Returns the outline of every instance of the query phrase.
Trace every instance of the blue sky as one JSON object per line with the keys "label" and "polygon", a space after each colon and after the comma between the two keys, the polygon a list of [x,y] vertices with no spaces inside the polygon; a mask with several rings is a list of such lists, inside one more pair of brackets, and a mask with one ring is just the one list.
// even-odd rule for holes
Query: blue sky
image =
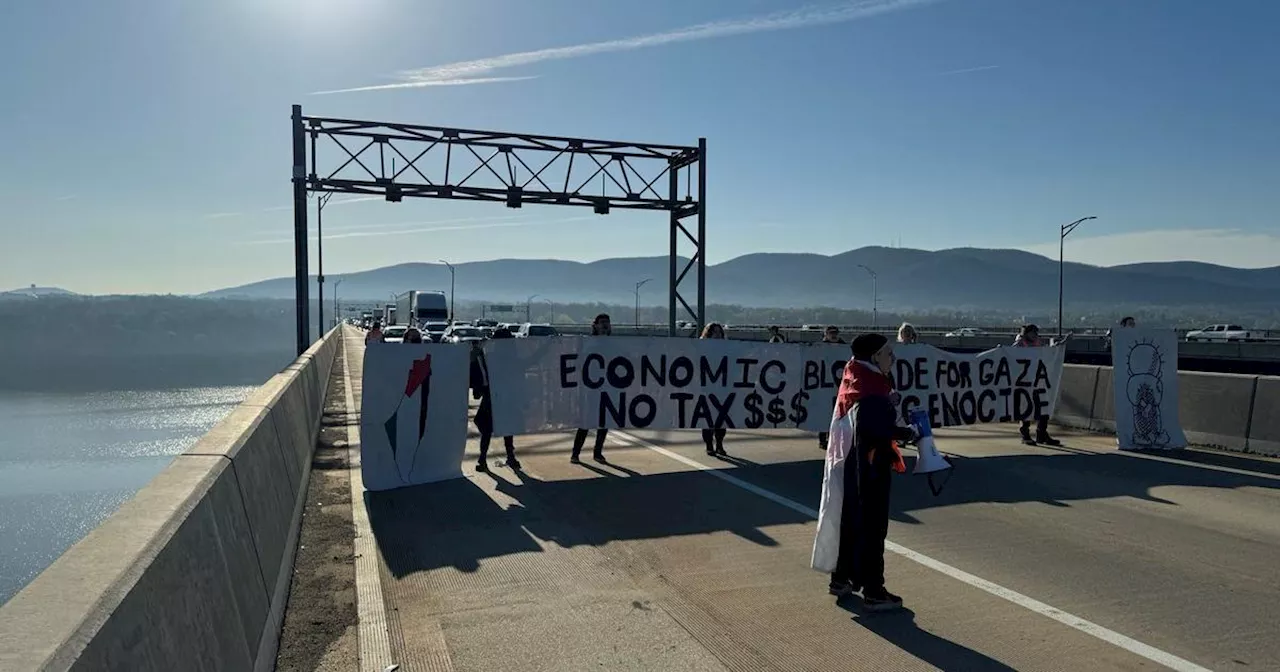
{"label": "blue sky", "polygon": [[[708,137],[708,256],[711,263],[757,251],[838,252],[865,245],[1018,247],[1056,256],[1058,224],[1096,214],[1067,241],[1067,258],[1101,265],[1181,258],[1252,267],[1280,265],[1280,39],[1280,3],[1269,0],[879,0],[808,4],[786,0],[470,0],[464,3],[435,0],[11,0],[0,7],[0,89],[0,289],[36,283],[86,292],[194,292],[292,273],[289,106],[300,102],[306,114],[681,144]],[[325,211],[326,270],[331,274],[400,262],[524,257],[577,259],[665,254],[668,236],[662,214],[621,212],[597,218],[580,209],[423,201],[335,203]],[[323,91],[415,82],[429,85],[315,95]]]}

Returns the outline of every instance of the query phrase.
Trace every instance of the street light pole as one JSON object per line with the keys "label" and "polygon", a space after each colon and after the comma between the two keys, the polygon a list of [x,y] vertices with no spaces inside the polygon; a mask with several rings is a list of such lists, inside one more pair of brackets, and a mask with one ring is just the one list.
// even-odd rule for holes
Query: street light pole
{"label": "street light pole", "polygon": [[1095,216],[1087,216],[1060,227],[1059,283],[1058,304],[1058,338],[1061,339],[1063,335],[1064,260],[1065,238],[1079,225],[1085,221],[1097,219]]}
{"label": "street light pole", "polygon": [[340,276],[335,283],[333,295],[334,309],[334,319],[335,325],[340,322],[340,305],[338,295],[338,291],[343,280]]}
{"label": "street light pole", "polygon": [[645,284],[651,281],[653,278],[648,278],[635,283],[634,291],[635,295],[635,314],[634,316],[635,326],[638,330],[639,324],[639,304],[640,288]]}
{"label": "street light pole", "polygon": [[451,326],[454,322],[455,318],[455,297],[454,293],[456,276],[456,271],[455,266],[442,259],[438,262],[447,266],[451,276],[450,293],[449,320]]}
{"label": "street light pole", "polygon": [[526,301],[526,323],[531,322],[531,304],[533,299],[538,297],[540,295],[534,294],[528,297]]}
{"label": "street light pole", "polygon": [[867,271],[871,276],[873,283],[873,321],[872,325],[873,329],[877,327],[878,319],[878,300],[877,277],[876,272],[867,266],[862,264],[857,265]]}
{"label": "street light pole", "polygon": [[319,330],[317,337],[322,337],[325,331],[324,327],[323,286],[324,282],[323,265],[323,250],[322,215],[324,207],[335,192],[327,192],[318,197],[317,202],[317,253],[318,269],[317,273],[318,293],[317,307],[318,315],[317,321]]}

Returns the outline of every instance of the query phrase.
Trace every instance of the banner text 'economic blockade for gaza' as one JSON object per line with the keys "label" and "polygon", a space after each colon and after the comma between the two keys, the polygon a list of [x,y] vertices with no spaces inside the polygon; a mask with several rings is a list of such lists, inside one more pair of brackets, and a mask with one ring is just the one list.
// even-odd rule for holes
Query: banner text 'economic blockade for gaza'
{"label": "banner text 'economic blockade for gaza'", "polygon": [[[628,337],[587,338],[563,337],[488,342],[485,346],[492,388],[496,434],[518,434],[574,428],[698,429],[716,427],[744,429],[791,428],[822,431],[828,428],[839,382],[850,353],[848,345],[768,344],[742,341]],[[1002,348],[978,355],[953,354],[926,345],[898,346],[895,374],[904,412],[923,407],[937,426],[1020,420],[1053,413],[1062,366],[1062,348]]]}

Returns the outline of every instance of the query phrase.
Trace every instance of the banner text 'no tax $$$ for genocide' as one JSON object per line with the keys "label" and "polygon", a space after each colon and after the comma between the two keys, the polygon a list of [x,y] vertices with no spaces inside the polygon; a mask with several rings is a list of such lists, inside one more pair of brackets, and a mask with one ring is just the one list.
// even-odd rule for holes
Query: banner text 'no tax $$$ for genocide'
{"label": "banner text 'no tax $$$ for genocide'", "polygon": [[[743,429],[784,428],[825,431],[830,425],[835,393],[850,353],[848,344],[770,344],[743,341],[649,337],[554,337],[490,341],[485,344],[493,402],[495,435],[513,435],[581,428],[696,429],[719,427]],[[1054,413],[1065,353],[1063,347],[1000,348],[976,355],[950,353],[928,345],[897,345],[895,377],[903,414],[922,407],[935,427],[1024,420]]]}

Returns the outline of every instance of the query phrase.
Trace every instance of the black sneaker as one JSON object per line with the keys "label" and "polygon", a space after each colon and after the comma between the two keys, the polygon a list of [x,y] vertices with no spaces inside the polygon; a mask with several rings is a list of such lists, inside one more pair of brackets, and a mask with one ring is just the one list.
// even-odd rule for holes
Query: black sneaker
{"label": "black sneaker", "polygon": [[592,459],[599,463],[606,463],[606,459],[603,453],[594,453]]}
{"label": "black sneaker", "polygon": [[1036,437],[1036,443],[1051,446],[1062,446],[1061,442],[1047,434]]}
{"label": "black sneaker", "polygon": [[1035,440],[1033,440],[1029,434],[1023,434],[1021,437],[1022,444],[1030,446],[1036,446],[1037,444]]}
{"label": "black sneaker", "polygon": [[477,463],[476,467],[476,471],[480,473],[488,473],[489,469],[486,461],[481,460]]}
{"label": "black sneaker", "polygon": [[510,468],[514,470],[519,470],[522,468],[521,464],[517,459],[513,457],[509,457],[506,461],[506,465]]}
{"label": "black sneaker", "polygon": [[727,454],[723,446],[718,446],[715,451],[716,454],[720,456],[727,456]]}
{"label": "black sneaker", "polygon": [[853,585],[851,581],[843,580],[833,580],[829,581],[829,594],[841,599],[857,592],[857,588]]}
{"label": "black sneaker", "polygon": [[576,464],[574,465],[581,464],[581,462],[579,457],[577,454],[573,454],[575,455],[572,455],[570,460],[571,464]]}
{"label": "black sneaker", "polygon": [[715,449],[711,446],[709,444],[706,448],[706,454],[710,456],[714,456],[716,453]]}
{"label": "black sneaker", "polygon": [[899,609],[903,606],[903,601],[901,597],[894,595],[882,587],[877,589],[870,589],[863,591],[862,597],[865,608],[869,611],[874,612],[887,611]]}

